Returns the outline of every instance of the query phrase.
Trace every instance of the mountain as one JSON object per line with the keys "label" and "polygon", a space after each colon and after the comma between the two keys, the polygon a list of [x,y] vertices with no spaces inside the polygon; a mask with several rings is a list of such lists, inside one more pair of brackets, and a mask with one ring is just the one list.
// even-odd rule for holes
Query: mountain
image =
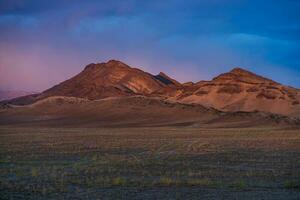
{"label": "mountain", "polygon": [[39,94],[32,96],[33,95],[23,98],[19,98],[8,101],[6,103],[21,105],[26,105],[51,96],[62,96],[84,98],[91,100],[102,99],[108,97],[117,97],[137,95],[149,95],[164,88],[173,88],[181,84],[162,73],[158,74],[156,76],[136,68],[132,68],[122,62],[114,60],[111,60],[106,63],[90,64],[85,67],[84,70],[77,75]]}
{"label": "mountain", "polygon": [[182,84],[161,72],[157,75],[153,75],[136,68],[133,68],[119,61],[111,60],[105,63],[90,64],[85,67],[84,70],[77,75],[39,94],[31,95],[3,102],[7,104],[20,105],[27,105],[45,99],[49,97],[60,96],[81,98],[89,100],[97,100],[112,97],[127,97],[139,95],[146,97],[158,98],[170,102],[188,104],[196,104],[226,112],[254,112],[258,111],[268,113],[272,113],[295,117],[300,117],[300,90],[283,85],[267,78],[257,75],[241,68],[235,68],[229,72],[220,75],[214,78],[210,81],[189,82]]}
{"label": "mountain", "polygon": [[19,97],[29,95],[34,93],[32,92],[22,91],[6,90],[0,90],[0,101],[5,100],[7,100]]}
{"label": "mountain", "polygon": [[129,66],[119,61],[111,60],[106,63],[94,64],[90,64],[80,73],[74,77],[57,85],[42,93],[40,97],[59,96],[68,96],[86,98],[92,100],[109,97],[124,96],[129,96],[138,94],[143,95],[148,95],[163,88],[177,85],[178,83],[161,72],[158,76],[154,76],[139,69],[129,67]]}
{"label": "mountain", "polygon": [[210,81],[202,81],[195,84],[189,85],[179,90],[180,92],[178,95],[172,98],[183,103],[194,103],[203,105],[209,107],[213,107],[220,110],[229,112],[244,111],[248,112],[253,111],[258,111],[274,113],[293,116],[300,116],[300,91],[294,88],[282,85],[276,82],[240,68],[236,68],[231,71],[220,75],[214,78]]}

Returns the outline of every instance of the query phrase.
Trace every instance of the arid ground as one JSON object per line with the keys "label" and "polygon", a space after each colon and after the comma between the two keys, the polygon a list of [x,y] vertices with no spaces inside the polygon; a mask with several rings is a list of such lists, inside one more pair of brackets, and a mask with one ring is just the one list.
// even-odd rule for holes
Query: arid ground
{"label": "arid ground", "polygon": [[6,126],[2,125],[0,129],[0,187],[1,199],[130,199],[296,199],[300,199],[300,131],[296,129],[246,128],[224,129],[181,127],[98,128],[49,128]]}

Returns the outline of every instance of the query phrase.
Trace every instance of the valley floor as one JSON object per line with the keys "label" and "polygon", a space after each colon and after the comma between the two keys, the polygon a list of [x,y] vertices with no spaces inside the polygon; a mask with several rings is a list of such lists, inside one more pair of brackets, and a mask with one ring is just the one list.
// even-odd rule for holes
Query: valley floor
{"label": "valley floor", "polygon": [[206,129],[179,127],[133,128],[36,128],[0,126],[0,199],[256,199],[300,199],[300,130],[266,129]]}

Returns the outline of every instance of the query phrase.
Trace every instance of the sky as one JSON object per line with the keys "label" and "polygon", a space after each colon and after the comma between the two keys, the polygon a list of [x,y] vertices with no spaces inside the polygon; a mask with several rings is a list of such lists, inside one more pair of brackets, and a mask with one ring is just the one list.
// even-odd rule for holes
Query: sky
{"label": "sky", "polygon": [[153,74],[157,74],[162,71],[181,82],[192,81],[209,80],[218,74],[226,72],[235,67],[241,67],[267,77],[284,84],[300,88],[300,1],[296,0],[160,0],[25,0],[0,0],[0,90],[15,90],[42,91],[79,73],[89,63],[105,62],[111,59],[121,60],[131,66],[140,68]]}

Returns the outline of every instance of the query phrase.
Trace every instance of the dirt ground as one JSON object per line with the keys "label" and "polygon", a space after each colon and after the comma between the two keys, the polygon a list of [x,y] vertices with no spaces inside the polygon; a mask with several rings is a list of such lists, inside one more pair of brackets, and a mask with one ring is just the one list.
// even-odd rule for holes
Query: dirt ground
{"label": "dirt ground", "polygon": [[179,127],[125,128],[39,128],[0,126],[0,199],[247,199],[300,199],[300,130],[266,129],[262,128],[234,129],[212,129]]}

